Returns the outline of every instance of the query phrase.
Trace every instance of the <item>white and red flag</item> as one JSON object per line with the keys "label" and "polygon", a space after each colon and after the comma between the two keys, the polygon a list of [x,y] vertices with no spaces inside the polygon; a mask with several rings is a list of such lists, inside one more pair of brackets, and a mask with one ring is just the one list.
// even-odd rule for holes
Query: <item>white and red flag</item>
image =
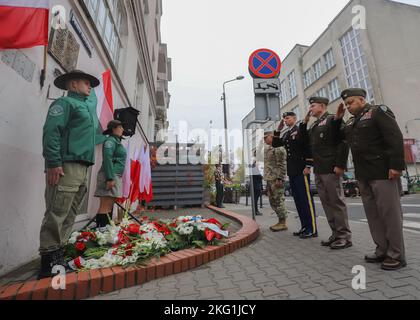
{"label": "white and red flag", "polygon": [[139,200],[145,200],[147,204],[153,200],[153,190],[151,169],[150,149],[148,145],[147,147],[142,147],[141,150],[140,163],[141,167],[140,180],[140,195]]}
{"label": "white and red flag", "polygon": [[0,0],[0,49],[11,49],[30,48],[36,46],[44,46],[48,45],[49,14],[50,0]]}
{"label": "white and red flag", "polygon": [[100,123],[103,130],[106,130],[108,123],[114,119],[114,109],[112,89],[112,85],[111,70],[106,70],[102,75],[100,82],[101,82],[99,86],[95,88],[95,92],[97,99],[97,115]]}

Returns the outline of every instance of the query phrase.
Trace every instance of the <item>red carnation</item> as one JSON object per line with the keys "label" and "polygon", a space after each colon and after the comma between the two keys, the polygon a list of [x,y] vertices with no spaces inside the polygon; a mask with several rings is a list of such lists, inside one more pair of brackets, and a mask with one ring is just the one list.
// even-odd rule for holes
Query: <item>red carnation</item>
{"label": "red carnation", "polygon": [[82,242],[77,242],[75,246],[77,250],[82,252],[83,251],[86,249],[86,245]]}
{"label": "red carnation", "polygon": [[217,234],[213,231],[207,228],[205,231],[205,234],[206,238],[209,242],[213,240],[213,239],[216,235]]}
{"label": "red carnation", "polygon": [[134,234],[139,234],[140,228],[141,227],[137,224],[130,224],[127,229],[129,233]]}

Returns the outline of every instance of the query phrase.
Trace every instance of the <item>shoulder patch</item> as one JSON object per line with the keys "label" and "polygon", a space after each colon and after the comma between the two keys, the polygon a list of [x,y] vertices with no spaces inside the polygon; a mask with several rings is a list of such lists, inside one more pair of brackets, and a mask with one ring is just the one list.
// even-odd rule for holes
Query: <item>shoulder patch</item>
{"label": "shoulder patch", "polygon": [[114,147],[114,143],[112,141],[108,140],[107,140],[104,145],[105,148],[108,149],[112,149]]}
{"label": "shoulder patch", "polygon": [[64,114],[64,108],[60,105],[57,104],[57,105],[52,106],[49,110],[49,116],[56,117],[60,116]]}

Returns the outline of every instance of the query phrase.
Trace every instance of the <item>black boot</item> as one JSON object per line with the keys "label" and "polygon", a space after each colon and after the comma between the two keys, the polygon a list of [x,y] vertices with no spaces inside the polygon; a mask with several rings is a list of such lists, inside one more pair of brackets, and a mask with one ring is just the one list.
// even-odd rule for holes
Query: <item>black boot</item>
{"label": "black boot", "polygon": [[103,228],[105,228],[108,224],[108,215],[110,214],[97,214],[96,217],[96,225],[98,229]]}
{"label": "black boot", "polygon": [[64,254],[63,249],[60,249],[55,251],[47,253],[48,254],[41,255],[41,269],[38,276],[38,280],[42,280],[41,279],[53,277],[52,270],[54,266],[62,266],[67,270],[66,264],[64,260]]}

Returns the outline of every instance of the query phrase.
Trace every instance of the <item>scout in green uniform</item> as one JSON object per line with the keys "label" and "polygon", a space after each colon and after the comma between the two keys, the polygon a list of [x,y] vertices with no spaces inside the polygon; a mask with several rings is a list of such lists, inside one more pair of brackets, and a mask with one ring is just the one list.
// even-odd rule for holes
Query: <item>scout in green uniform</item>
{"label": "scout in green uniform", "polygon": [[[365,101],[367,94],[365,89],[347,89],[341,95],[348,110],[353,116],[340,132],[344,134],[352,152],[356,174],[359,184],[362,198],[372,237],[377,247],[375,254],[366,256],[365,260],[369,263],[382,263],[382,269],[389,270],[396,270],[406,266],[406,261],[403,234],[403,217],[398,182],[405,167],[403,136],[392,111],[386,105],[374,106],[369,104]],[[336,115],[336,119],[342,119],[345,113],[345,105],[341,104]]]}
{"label": "scout in green uniform", "polygon": [[271,206],[277,215],[279,219],[278,223],[270,227],[270,230],[274,232],[284,231],[288,230],[286,221],[287,217],[287,211],[285,205],[284,186],[285,188],[285,179],[287,171],[286,164],[287,155],[284,147],[276,148],[272,147],[274,132],[272,131],[266,131],[264,137],[265,142],[264,151],[264,179],[267,183],[267,192]]}
{"label": "scout in green uniform", "polygon": [[117,120],[113,120],[108,124],[107,129],[104,133],[107,137],[104,143],[102,152],[103,158],[102,166],[97,177],[97,186],[95,196],[100,198],[100,205],[98,213],[96,217],[96,222],[97,226],[100,231],[104,230],[110,219],[112,219],[112,211],[115,201],[123,196],[122,191],[122,177],[125,167],[127,153],[125,148],[121,142],[124,130],[121,122]]}
{"label": "scout in green uniform", "polygon": [[70,237],[75,219],[79,213],[87,192],[87,187],[88,168],[94,164],[95,160],[94,152],[95,146],[95,138],[97,126],[96,115],[96,105],[87,101],[92,89],[100,84],[98,79],[81,71],[76,70],[56,78],[54,83],[59,89],[68,90],[68,96],[59,98],[50,106],[43,130],[43,155],[45,159],[47,186],[45,191],[46,211],[42,224],[40,234],[40,241],[41,269],[39,279],[51,276],[52,267],[59,265],[65,266],[63,247]]}
{"label": "scout in green uniform", "polygon": [[[314,171],[318,193],[330,227],[332,231],[331,237],[326,241],[322,241],[321,245],[335,249],[345,249],[352,246],[351,233],[349,225],[347,208],[344,200],[343,181],[343,175],[347,167],[347,163],[349,151],[347,144],[336,133],[341,125],[341,121],[336,121],[334,115],[329,114],[327,110],[329,99],[322,97],[313,97],[309,99],[310,105],[310,110],[305,120],[301,123],[300,130],[308,134],[308,148],[311,148],[314,161]],[[307,124],[311,116],[318,118],[314,123],[307,132]]]}

